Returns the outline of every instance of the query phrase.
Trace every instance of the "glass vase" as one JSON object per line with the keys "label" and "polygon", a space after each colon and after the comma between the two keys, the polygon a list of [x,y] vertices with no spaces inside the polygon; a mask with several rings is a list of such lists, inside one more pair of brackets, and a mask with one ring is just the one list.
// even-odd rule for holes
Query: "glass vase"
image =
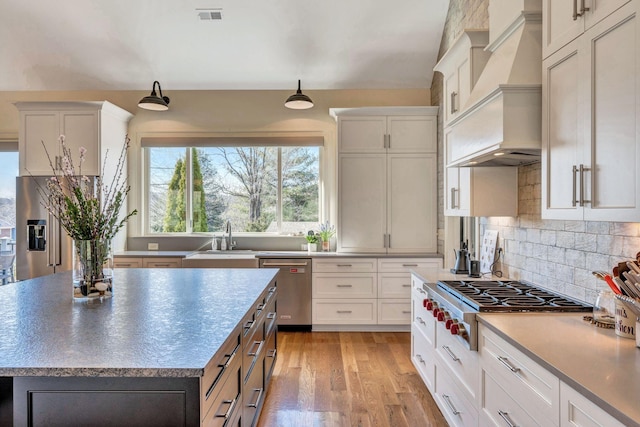
{"label": "glass vase", "polygon": [[113,297],[113,259],[110,241],[95,239],[97,240],[73,240],[73,297],[75,300],[102,299]]}
{"label": "glass vase", "polygon": [[325,252],[329,252],[330,250],[330,240],[326,240],[325,242],[323,239],[322,244],[322,251]]}

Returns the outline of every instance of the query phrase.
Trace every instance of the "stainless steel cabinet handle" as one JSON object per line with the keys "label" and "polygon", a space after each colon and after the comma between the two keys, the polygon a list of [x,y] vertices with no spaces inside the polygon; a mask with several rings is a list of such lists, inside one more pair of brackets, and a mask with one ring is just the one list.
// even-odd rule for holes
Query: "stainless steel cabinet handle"
{"label": "stainless steel cabinet handle", "polygon": [[576,165],[573,165],[572,170],[572,177],[573,181],[572,186],[572,207],[576,207],[577,203],[579,202],[577,199],[577,181],[576,174],[577,176],[578,169]]}
{"label": "stainless steel cabinet handle", "polygon": [[115,263],[116,267],[129,267],[133,264],[129,263]]}
{"label": "stainless steel cabinet handle", "polygon": [[452,359],[452,360],[456,362],[460,360],[451,350],[448,346],[444,345],[442,347],[445,351]]}
{"label": "stainless steel cabinet handle", "polygon": [[337,284],[339,285],[335,285],[339,288],[350,288],[353,286],[350,284]]}
{"label": "stainless steel cabinet handle", "polygon": [[576,21],[578,16],[577,5],[577,0],[573,0],[573,9],[572,18],[575,22]]}
{"label": "stainless steel cabinet handle", "polygon": [[269,312],[266,317],[268,318],[266,319],[274,319],[276,317],[276,313],[274,312]]}
{"label": "stainless steel cabinet handle", "polygon": [[390,149],[391,142],[390,141],[390,134],[385,134],[384,137],[384,148],[386,148]]}
{"label": "stainless steel cabinet handle", "polygon": [[407,288],[412,286],[409,284],[403,284],[402,287]]}
{"label": "stainless steel cabinet handle", "polygon": [[[581,0],[580,14],[579,12],[577,15],[578,16],[583,16],[585,12],[590,10],[590,8],[586,7],[585,6],[585,0]],[[576,0],[576,4],[577,2],[577,0]]]}
{"label": "stainless steel cabinet handle", "polygon": [[585,203],[589,203],[592,201],[590,200],[585,199],[584,190],[584,175],[586,171],[590,171],[592,169],[585,167],[582,163],[579,168],[580,176],[580,205],[581,207],[585,205]]}
{"label": "stainless steel cabinet handle", "polygon": [[409,314],[412,312],[409,310],[403,310],[402,313],[405,314]]}
{"label": "stainless steel cabinet handle", "polygon": [[456,207],[455,198],[456,200],[456,188],[452,187],[450,190],[450,207],[451,209],[455,209]]}
{"label": "stainless steel cabinet handle", "polygon": [[352,264],[337,264],[337,267],[352,267]]}
{"label": "stainless steel cabinet handle", "polygon": [[264,343],[264,341],[254,341],[252,347],[255,347],[256,344],[258,344],[258,346],[255,352],[252,352],[250,351],[246,354],[249,356],[255,356],[260,353]]}
{"label": "stainless steel cabinet handle", "polygon": [[426,363],[420,354],[416,354],[416,358],[417,358],[419,362],[426,365]]}
{"label": "stainless steel cabinet handle", "polygon": [[426,323],[422,317],[418,316],[417,315],[416,320],[420,322],[421,324],[426,325]]}
{"label": "stainless steel cabinet handle", "polygon": [[391,248],[391,236],[390,234],[386,235],[388,236],[388,246],[386,247]]}
{"label": "stainless steel cabinet handle", "polygon": [[456,108],[455,101],[457,94],[457,92],[453,91],[450,95],[450,113],[453,114],[459,110]]}
{"label": "stainless steel cabinet handle", "polygon": [[418,264],[403,264],[403,267],[418,267]]}
{"label": "stainless steel cabinet handle", "polygon": [[337,310],[337,313],[340,314],[348,314],[352,313],[352,310]]}
{"label": "stainless steel cabinet handle", "polygon": [[426,294],[426,291],[423,289],[419,287],[417,287],[416,290],[421,293],[424,294]]}
{"label": "stainless steel cabinet handle", "polygon": [[506,412],[499,410],[498,409],[498,413],[501,418],[507,423],[508,427],[517,427],[511,420],[507,412]]}
{"label": "stainless steel cabinet handle", "polygon": [[254,392],[258,392],[257,398],[254,403],[250,403],[246,405],[249,407],[251,407],[256,408],[258,405],[261,399],[261,397],[263,393],[263,388],[259,388],[261,389],[253,389]]}
{"label": "stainless steel cabinet handle", "polygon": [[271,358],[275,358],[277,353],[277,349],[272,349],[267,353],[267,357]]}
{"label": "stainless steel cabinet handle", "polygon": [[515,373],[520,371],[520,368],[516,367],[509,362],[507,358],[501,356],[497,356],[497,359],[510,370],[510,371]]}
{"label": "stainless steel cabinet handle", "polygon": [[460,413],[461,412],[457,410],[451,401],[449,396],[445,394],[442,395],[443,399],[449,408],[453,415],[459,415]]}
{"label": "stainless steel cabinet handle", "polygon": [[154,263],[153,266],[156,267],[168,267],[171,265],[167,263]]}
{"label": "stainless steel cabinet handle", "polygon": [[223,414],[216,413],[215,417],[223,418],[228,419],[233,411],[237,401],[235,397],[233,400],[224,400],[222,401],[220,407],[224,404],[228,404],[229,406],[226,412]]}

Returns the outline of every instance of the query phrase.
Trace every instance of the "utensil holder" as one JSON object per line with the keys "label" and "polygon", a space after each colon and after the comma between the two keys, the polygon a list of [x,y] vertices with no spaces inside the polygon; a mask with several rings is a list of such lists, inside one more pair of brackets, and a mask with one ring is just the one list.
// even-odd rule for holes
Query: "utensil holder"
{"label": "utensil holder", "polygon": [[618,336],[631,339],[635,339],[638,344],[638,340],[636,336],[636,330],[638,319],[623,303],[616,299],[615,304],[615,332]]}

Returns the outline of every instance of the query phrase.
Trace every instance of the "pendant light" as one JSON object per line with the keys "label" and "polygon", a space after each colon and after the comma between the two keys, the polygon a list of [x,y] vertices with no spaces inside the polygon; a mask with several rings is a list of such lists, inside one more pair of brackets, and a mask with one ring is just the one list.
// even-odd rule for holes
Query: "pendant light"
{"label": "pendant light", "polygon": [[288,108],[293,109],[308,109],[313,107],[314,105],[312,101],[308,96],[304,95],[301,91],[301,82],[302,81],[298,80],[298,87],[297,92],[289,97],[286,101],[284,105]]}
{"label": "pendant light", "polygon": [[[164,111],[168,110],[168,105],[170,101],[169,97],[163,96],[160,84],[158,81],[154,81],[151,94],[141,99],[138,104],[138,107],[149,110],[158,111]],[[157,85],[160,96],[157,96],[155,88]]]}

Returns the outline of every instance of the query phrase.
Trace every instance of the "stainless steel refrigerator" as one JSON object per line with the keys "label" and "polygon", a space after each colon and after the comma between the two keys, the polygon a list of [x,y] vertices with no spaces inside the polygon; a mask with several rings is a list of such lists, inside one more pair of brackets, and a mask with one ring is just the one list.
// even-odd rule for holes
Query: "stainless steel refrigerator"
{"label": "stainless steel refrigerator", "polygon": [[72,269],[72,241],[56,219],[44,208],[39,190],[47,192],[46,182],[50,177],[16,177],[16,276],[19,281]]}

